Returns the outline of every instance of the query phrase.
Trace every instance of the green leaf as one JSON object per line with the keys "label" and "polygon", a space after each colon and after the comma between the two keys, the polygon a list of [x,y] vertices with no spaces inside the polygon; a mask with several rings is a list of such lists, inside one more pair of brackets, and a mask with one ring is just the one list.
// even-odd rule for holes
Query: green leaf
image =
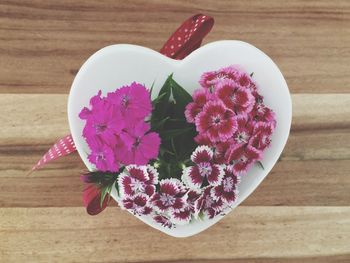
{"label": "green leaf", "polygon": [[154,81],[151,86],[149,93],[150,93],[150,97],[152,97],[153,88],[154,88],[155,81]]}
{"label": "green leaf", "polygon": [[88,183],[93,183],[100,187],[103,187],[112,183],[117,179],[119,174],[121,173],[124,168],[123,166],[118,172],[107,172],[95,171],[84,174],[87,178]]}
{"label": "green leaf", "polygon": [[174,138],[171,138],[171,142],[172,148],[175,154],[175,158],[177,159],[178,153],[177,155],[176,147],[174,143]]}
{"label": "green leaf", "polygon": [[198,215],[198,218],[203,221],[205,217],[205,213],[204,215],[203,211],[200,211]]}
{"label": "green leaf", "polygon": [[119,186],[118,183],[116,183],[114,184],[117,192],[118,196],[120,196]]}
{"label": "green leaf", "polygon": [[261,169],[265,170],[265,169],[261,161],[257,161],[256,163],[260,166]]}
{"label": "green leaf", "polygon": [[182,135],[188,132],[189,131],[194,129],[193,127],[189,127],[187,128],[181,129],[177,129],[167,130],[160,133],[161,137],[166,140],[170,140],[174,138],[175,137]]}
{"label": "green leaf", "polygon": [[192,96],[183,88],[172,78],[169,81],[172,89],[172,93],[177,105],[181,105],[184,109],[188,103],[192,101]]}
{"label": "green leaf", "polygon": [[250,75],[250,77],[253,77],[254,73],[253,71]]}
{"label": "green leaf", "polygon": [[101,208],[105,199],[106,198],[109,198],[109,196],[107,197],[107,193],[108,195],[110,194],[112,187],[112,185],[108,185],[104,187],[103,187],[101,191],[100,207],[101,205]]}
{"label": "green leaf", "polygon": [[176,82],[170,75],[165,82],[159,93],[158,97],[152,102],[153,106],[153,110],[150,122],[151,124],[151,129],[159,134],[162,142],[160,147],[157,162],[160,164],[158,170],[161,178],[181,178],[182,167],[196,146],[193,138],[196,134],[195,125],[187,123],[184,113],[187,104],[192,101],[191,95]]}
{"label": "green leaf", "polygon": [[166,121],[167,121],[171,118],[169,117],[164,118],[163,120],[157,121],[156,122],[152,124],[152,129],[155,130],[156,130],[164,125]]}
{"label": "green leaf", "polygon": [[166,153],[170,154],[175,156],[175,154],[176,153],[172,152],[164,147],[161,146],[159,150],[160,151],[160,155],[162,155],[162,156]]}
{"label": "green leaf", "polygon": [[164,93],[160,95],[152,101],[152,105],[154,106],[160,101],[162,101],[160,100],[168,94]]}
{"label": "green leaf", "polygon": [[155,106],[154,105],[153,115],[154,115],[159,118],[159,116],[162,120],[163,118],[169,103],[169,101],[171,94],[171,89],[170,80],[172,79],[172,75],[170,75],[165,82],[162,87],[159,93],[157,98],[155,99],[157,102]]}

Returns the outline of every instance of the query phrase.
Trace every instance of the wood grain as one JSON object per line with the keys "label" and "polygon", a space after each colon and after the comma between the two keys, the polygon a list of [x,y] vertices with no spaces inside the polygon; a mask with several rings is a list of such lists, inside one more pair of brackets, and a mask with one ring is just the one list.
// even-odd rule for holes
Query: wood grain
{"label": "wood grain", "polygon": [[201,12],[215,17],[217,23],[205,42],[210,42],[221,39],[238,39],[246,41],[263,50],[275,60],[285,75],[292,92],[311,92],[316,93],[339,92],[348,92],[350,85],[348,66],[350,55],[350,2],[345,0],[329,1],[308,1],[298,0],[285,4],[277,0],[267,1],[263,0],[257,1],[202,1],[120,1],[85,1],[1,0],[0,5],[0,93],[68,93],[73,77],[83,62],[94,52],[104,46],[119,43],[131,43],[145,46],[158,50],[183,19],[195,13]]}
{"label": "wood grain", "polygon": [[[0,154],[0,262],[168,262],[221,263],[350,262],[350,83],[349,72],[350,50],[350,2],[346,0],[325,1],[303,0],[285,1],[271,0],[241,1],[181,0],[86,1],[0,0],[0,7]],[[266,52],[280,67],[293,94],[293,120],[291,134],[280,160],[259,187],[243,204],[213,227],[198,235],[187,239],[174,239],[150,228],[119,208],[111,207],[96,217],[87,216],[81,198],[82,185],[78,175],[85,169],[78,155],[74,154],[58,160],[29,176],[25,174],[32,166],[57,139],[69,133],[66,108],[68,92],[73,79],[82,63],[93,53],[104,46],[117,43],[132,43],[158,50],[182,20],[198,12],[214,16],[216,24],[204,43],[225,39],[239,39],[249,42]]]}
{"label": "wood grain", "polygon": [[[350,237],[350,209],[346,207],[303,207],[299,208],[287,207],[239,207],[216,225],[201,234],[185,239],[175,239],[157,231],[145,225],[128,213],[112,208],[97,217],[84,216],[84,208],[34,208],[30,209],[22,208],[6,208],[0,209],[0,234],[8,238],[0,240],[0,255],[4,262],[12,261],[39,262],[37,261],[84,262],[88,261],[99,262],[166,262],[171,259],[180,262],[187,262],[188,258],[200,263],[206,260],[213,262],[235,258],[242,259],[269,258],[292,258],[304,261],[315,255],[328,257],[330,259],[345,255],[349,252],[348,241]],[[327,229],[326,237],[320,229]]]}

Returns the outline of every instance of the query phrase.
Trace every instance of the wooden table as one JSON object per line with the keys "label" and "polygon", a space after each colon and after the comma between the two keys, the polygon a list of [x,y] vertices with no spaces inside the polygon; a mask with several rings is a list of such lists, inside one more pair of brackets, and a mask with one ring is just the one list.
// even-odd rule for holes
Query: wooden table
{"label": "wooden table", "polygon": [[[1,108],[0,153],[0,262],[11,262],[193,262],[350,262],[350,41],[350,1],[344,1],[159,1],[42,1],[0,0],[0,104]],[[152,229],[118,208],[113,207],[96,217],[88,216],[83,208],[81,198],[82,185],[78,175],[85,168],[76,154],[63,158],[26,177],[28,170],[58,138],[69,133],[66,110],[67,96],[73,79],[81,64],[94,52],[104,46],[116,43],[131,43],[145,46],[158,50],[181,21],[198,12],[214,16],[217,22],[205,42],[223,39],[240,39],[251,43],[270,55],[283,72],[293,95],[293,121],[291,135],[280,161],[261,185],[241,206],[207,231],[188,239],[174,239]]]}

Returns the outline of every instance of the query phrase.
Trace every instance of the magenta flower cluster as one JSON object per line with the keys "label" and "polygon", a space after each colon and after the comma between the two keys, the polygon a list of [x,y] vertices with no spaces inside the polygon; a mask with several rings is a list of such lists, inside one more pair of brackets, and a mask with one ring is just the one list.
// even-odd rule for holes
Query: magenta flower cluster
{"label": "magenta flower cluster", "polygon": [[144,165],[148,163],[151,159],[155,159],[158,155],[160,143],[160,138],[158,134],[154,132],[150,132],[150,126],[144,119],[151,115],[152,107],[149,91],[142,85],[134,82],[129,86],[124,86],[113,92],[108,93],[106,97],[101,97],[101,91],[90,100],[90,108],[84,108],[80,113],[79,117],[86,121],[83,131],[83,135],[91,151],[87,159],[95,165],[97,170],[114,172],[119,170],[123,166],[131,164]]}

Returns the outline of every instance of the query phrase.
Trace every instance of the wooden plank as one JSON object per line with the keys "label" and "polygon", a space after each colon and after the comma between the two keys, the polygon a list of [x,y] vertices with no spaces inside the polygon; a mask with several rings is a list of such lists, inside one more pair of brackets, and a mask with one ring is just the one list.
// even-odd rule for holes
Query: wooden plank
{"label": "wooden plank", "polygon": [[[350,199],[350,168],[349,164],[350,152],[349,113],[350,95],[346,94],[335,95],[331,94],[320,95],[298,94],[293,96],[293,123],[291,135],[280,161],[259,188],[245,201],[243,205],[253,205],[334,206],[347,205]],[[0,131],[0,207],[41,207],[46,206],[61,207],[82,206],[81,198],[82,184],[78,177],[85,168],[77,155],[72,155],[58,160],[50,164],[28,177],[25,174],[31,167],[53,143],[56,139],[68,133],[68,126],[66,118],[66,95],[33,95],[5,94],[0,97],[0,103],[7,112],[14,112],[10,115],[6,114],[0,116],[1,123],[8,123]]]}
{"label": "wooden plank", "polygon": [[251,1],[247,4],[243,1],[206,1],[125,1],[74,1],[64,0],[54,3],[41,0],[30,1],[10,0],[2,0],[0,4],[0,93],[67,93],[74,77],[81,64],[94,52],[107,45],[118,43],[129,43],[142,45],[158,50],[170,35],[184,19],[195,13],[200,12],[214,16],[216,20],[215,27],[204,42],[210,42],[222,39],[240,39],[251,43],[264,51],[274,59],[284,73],[292,92],[311,92],[315,93],[348,92],[350,87],[350,81],[348,77],[348,63],[350,56],[350,2],[345,0],[329,1],[289,1],[285,3],[275,0],[267,2],[263,0]]}
{"label": "wooden plank", "polygon": [[[197,260],[186,260],[185,263],[301,263],[299,262],[308,263],[330,263],[330,262],[334,263],[338,262],[347,263],[349,256],[347,255],[337,255],[335,256],[310,257],[292,258],[259,258],[237,259],[217,259],[205,260],[201,259]],[[146,263],[181,263],[185,261],[180,260],[173,260],[169,261],[168,260],[164,261],[150,261]]]}
{"label": "wooden plank", "polygon": [[34,146],[38,144],[53,144],[58,139],[70,133],[68,128],[67,107],[67,95],[47,95],[41,94],[29,95],[17,94],[19,95],[2,94],[0,98],[0,102],[2,106],[2,111],[11,114],[1,114],[0,121],[7,124],[4,129],[0,131],[0,145],[3,146],[19,145],[25,150],[24,146],[29,145]]}
{"label": "wooden plank", "polygon": [[308,160],[306,161],[281,161],[275,166],[267,177],[251,196],[244,201],[241,205],[263,205],[308,206],[348,206],[350,198],[350,177],[349,179],[350,169],[349,160]]}
{"label": "wooden plank", "polygon": [[350,260],[348,242],[350,238],[350,209],[346,207],[304,207],[300,208],[290,207],[239,207],[216,225],[196,236],[184,239],[176,239],[165,235],[145,225],[129,214],[117,209],[110,209],[96,217],[87,216],[82,208],[0,208],[0,254],[3,262],[15,261],[22,262],[83,262],[87,260],[95,262],[165,262],[169,261],[182,262],[188,259],[192,259],[196,262],[226,262],[237,259],[254,260],[258,258],[269,260],[278,258],[299,260],[308,262],[308,258],[321,258]]}
{"label": "wooden plank", "polygon": [[[336,256],[318,257],[310,257],[304,258],[306,257],[298,258],[260,258],[238,259],[233,259],[225,260],[219,259],[205,260],[199,259],[201,260],[186,260],[186,263],[300,263],[301,261],[305,263],[330,263],[330,262],[334,263],[339,262],[346,263],[350,256],[344,255],[337,256],[339,255]],[[177,261],[170,260],[172,261],[157,261],[147,262],[150,263],[161,263],[159,262],[165,263],[163,262],[170,263],[180,263],[185,262],[180,260],[181,261],[175,260]]]}

